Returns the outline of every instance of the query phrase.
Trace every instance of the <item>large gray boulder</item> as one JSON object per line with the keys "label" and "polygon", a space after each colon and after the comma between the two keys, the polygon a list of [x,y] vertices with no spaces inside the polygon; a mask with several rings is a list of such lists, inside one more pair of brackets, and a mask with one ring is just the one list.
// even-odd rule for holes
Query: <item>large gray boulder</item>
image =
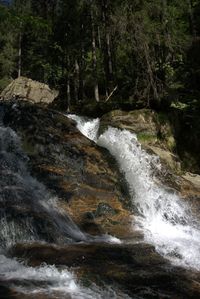
{"label": "large gray boulder", "polygon": [[49,86],[43,83],[38,82],[25,77],[20,77],[10,83],[2,92],[0,96],[1,99],[5,100],[9,100],[15,98],[17,98],[30,101],[30,102],[37,103],[49,104],[53,102],[56,97],[58,96],[59,92],[55,90],[51,90]]}

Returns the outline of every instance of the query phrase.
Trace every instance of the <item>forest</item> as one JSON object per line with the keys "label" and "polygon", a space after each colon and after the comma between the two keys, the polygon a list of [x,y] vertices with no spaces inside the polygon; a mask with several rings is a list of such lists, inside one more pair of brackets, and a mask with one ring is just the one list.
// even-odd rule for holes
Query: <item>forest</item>
{"label": "forest", "polygon": [[0,5],[0,91],[11,81],[21,75],[43,82],[60,91],[60,100],[63,107],[85,103],[104,102],[112,102],[120,107],[127,105],[132,108],[151,107],[161,110],[171,106],[175,106],[181,109],[197,110],[199,106],[200,82],[200,0],[113,0],[76,0],[72,1],[62,0],[19,0],[7,1],[3,0]]}

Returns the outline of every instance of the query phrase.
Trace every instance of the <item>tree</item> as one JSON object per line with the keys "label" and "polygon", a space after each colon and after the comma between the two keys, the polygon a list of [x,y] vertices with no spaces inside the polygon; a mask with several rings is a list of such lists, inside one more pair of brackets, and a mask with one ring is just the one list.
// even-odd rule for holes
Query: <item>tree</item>
{"label": "tree", "polygon": [[127,100],[131,105],[148,106],[156,105],[158,107],[168,98],[179,97],[184,89],[199,91],[199,62],[198,58],[200,22],[199,13],[199,1],[195,0],[122,0],[77,0],[73,1],[59,0],[14,0],[9,4],[1,4],[0,39],[0,72],[1,80],[8,80],[21,75],[21,74],[49,84],[54,87],[59,89],[64,107],[82,103],[86,101],[104,101],[109,93],[120,102]]}
{"label": "tree", "polygon": [[1,19],[0,26],[0,90],[2,90],[12,79],[16,70],[16,65],[15,61],[17,56],[16,45],[16,37],[15,24],[14,19],[8,7],[6,6],[0,5],[0,21]]}

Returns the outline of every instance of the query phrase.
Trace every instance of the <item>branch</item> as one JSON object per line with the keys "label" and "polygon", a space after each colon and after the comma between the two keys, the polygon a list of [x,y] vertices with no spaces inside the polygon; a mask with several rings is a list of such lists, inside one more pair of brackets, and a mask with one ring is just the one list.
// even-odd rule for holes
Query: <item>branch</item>
{"label": "branch", "polygon": [[112,97],[113,93],[117,90],[118,86],[115,86],[115,87],[106,99],[105,102],[106,102]]}

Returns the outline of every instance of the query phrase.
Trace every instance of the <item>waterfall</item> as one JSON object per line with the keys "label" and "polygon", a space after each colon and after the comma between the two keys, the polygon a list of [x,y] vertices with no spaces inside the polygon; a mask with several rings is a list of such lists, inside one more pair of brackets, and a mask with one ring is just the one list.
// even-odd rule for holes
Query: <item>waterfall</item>
{"label": "waterfall", "polygon": [[74,114],[68,114],[67,117],[74,120],[77,124],[77,127],[79,131],[89,139],[94,141],[97,142],[98,138],[98,133],[100,122],[99,118],[91,120],[87,119],[89,118],[80,117]]}
{"label": "waterfall", "polygon": [[192,214],[189,206],[177,196],[175,192],[167,190],[167,188],[160,186],[156,183],[155,174],[155,169],[161,169],[161,165],[158,156],[151,155],[141,148],[136,135],[126,130],[120,130],[115,128],[109,127],[107,131],[98,137],[99,120],[87,120],[77,116],[71,115],[67,117],[73,118],[77,122],[77,126],[82,133],[94,141],[100,146],[107,148],[117,161],[120,169],[128,182],[129,190],[132,200],[137,212],[133,225],[143,231],[145,241],[154,245],[158,252],[173,263],[177,265],[200,270],[200,226],[198,222]]}

